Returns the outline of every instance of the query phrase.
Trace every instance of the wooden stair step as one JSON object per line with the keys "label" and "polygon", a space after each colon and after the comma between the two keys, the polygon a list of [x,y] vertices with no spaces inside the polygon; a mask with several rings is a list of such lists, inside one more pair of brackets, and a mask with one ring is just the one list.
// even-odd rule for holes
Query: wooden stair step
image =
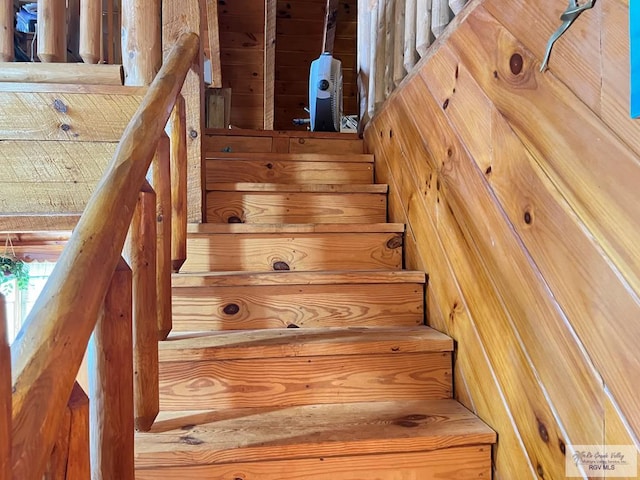
{"label": "wooden stair step", "polygon": [[291,153],[269,152],[209,152],[205,155],[207,160],[259,160],[309,162],[335,162],[358,163],[374,163],[374,158],[373,154],[353,153],[338,154],[332,153]]}
{"label": "wooden stair step", "polygon": [[209,224],[197,227],[197,233],[190,229],[187,241],[187,259],[180,272],[299,270],[304,271],[335,270],[400,270],[402,266],[402,251],[403,239],[403,225],[395,224],[392,228],[387,224],[368,224],[358,228],[351,225],[342,228],[341,224],[328,225],[323,228],[306,226],[233,224],[225,224],[214,227]]}
{"label": "wooden stair step", "polygon": [[252,273],[236,272],[223,272],[199,274],[174,274],[173,279],[172,301],[173,317],[173,331],[243,330],[265,328],[293,328],[370,326],[375,327],[411,326],[423,324],[424,318],[424,272],[399,271],[323,272],[303,272],[285,271]]}
{"label": "wooden stair step", "polygon": [[[370,402],[219,411],[191,411],[161,412],[150,433],[136,433],[136,479],[239,478],[246,480],[323,479],[360,480],[376,473],[375,479],[418,478],[422,480],[432,478],[455,480],[490,478],[490,445],[496,442],[496,433],[453,399],[434,400]],[[392,463],[383,456],[398,454],[396,460],[407,454],[412,465],[420,464],[425,476],[387,476],[388,472],[402,470],[402,464]],[[453,453],[435,464],[430,463],[428,452]],[[282,461],[288,466],[279,470],[283,476],[276,476],[275,461]],[[323,474],[325,461],[328,468],[340,468],[328,476]],[[385,476],[378,476],[377,462],[384,466]],[[306,472],[305,476],[294,475],[299,468]],[[368,468],[357,458],[363,455]],[[482,462],[478,461],[478,448],[482,453]],[[482,468],[483,477],[474,467]],[[422,462],[416,462],[418,454]],[[346,463],[339,459],[347,457]]]}
{"label": "wooden stair step", "polygon": [[388,185],[384,184],[292,184],[267,183],[212,183],[212,188],[207,190],[226,192],[255,192],[278,193],[335,193],[360,194],[364,193],[371,194],[386,194],[388,191]]}
{"label": "wooden stair step", "polygon": [[356,134],[342,133],[333,133],[298,131],[274,131],[239,129],[207,129],[203,141],[203,149],[207,152],[272,152],[311,153],[360,154],[364,152],[363,140]]}
{"label": "wooden stair step", "polygon": [[[451,398],[452,382],[451,344],[427,327],[423,327],[388,329],[360,329],[349,334],[336,329],[290,330],[265,330],[254,337],[259,352],[268,353],[265,357],[249,352],[253,347],[252,342],[236,344],[243,337],[236,332],[218,332],[214,334],[175,339],[162,346],[163,352],[160,357],[160,410],[262,407],[400,399]],[[230,347],[226,349],[216,347],[230,343]],[[169,353],[174,348],[181,351]],[[408,338],[401,340],[403,333]]]}
{"label": "wooden stair step", "polygon": [[207,222],[216,223],[378,223],[386,221],[387,185],[362,185],[319,184],[297,185],[269,183],[214,183],[206,194],[207,207],[206,212]]}
{"label": "wooden stair step", "polygon": [[453,352],[453,340],[445,334],[426,326],[407,328],[342,328],[288,329],[222,332],[187,334],[172,334],[168,340],[159,343],[159,357],[161,362],[178,361],[198,361],[289,357],[331,355],[348,355],[427,352]]}
{"label": "wooden stair step", "polygon": [[221,153],[207,155],[206,166],[206,190],[213,190],[216,183],[261,182],[269,183],[308,184],[373,184],[373,156],[362,154],[342,155],[320,154],[258,153]]}

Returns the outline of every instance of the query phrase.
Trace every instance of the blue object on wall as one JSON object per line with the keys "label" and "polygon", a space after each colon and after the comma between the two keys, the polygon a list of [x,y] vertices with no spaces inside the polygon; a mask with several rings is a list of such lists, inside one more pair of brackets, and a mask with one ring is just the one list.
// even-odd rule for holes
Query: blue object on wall
{"label": "blue object on wall", "polygon": [[640,117],[640,0],[630,0],[629,4],[630,38],[630,60],[631,72],[630,76],[631,98],[631,117],[634,118]]}

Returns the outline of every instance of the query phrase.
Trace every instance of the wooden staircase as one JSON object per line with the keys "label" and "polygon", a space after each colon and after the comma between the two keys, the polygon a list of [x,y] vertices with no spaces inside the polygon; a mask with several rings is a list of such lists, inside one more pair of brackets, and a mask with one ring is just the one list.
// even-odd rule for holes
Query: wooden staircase
{"label": "wooden staircase", "polygon": [[136,479],[311,480],[491,479],[491,446],[496,440],[494,432],[452,398],[452,339],[424,325],[425,273],[402,270],[403,225],[385,223],[387,186],[373,184],[373,157],[361,154],[321,153],[324,138],[330,150],[330,135],[308,136],[313,153],[210,153],[206,169],[207,223],[189,226],[188,259],[173,280],[173,334],[160,345],[160,414],[150,433],[136,434]]}

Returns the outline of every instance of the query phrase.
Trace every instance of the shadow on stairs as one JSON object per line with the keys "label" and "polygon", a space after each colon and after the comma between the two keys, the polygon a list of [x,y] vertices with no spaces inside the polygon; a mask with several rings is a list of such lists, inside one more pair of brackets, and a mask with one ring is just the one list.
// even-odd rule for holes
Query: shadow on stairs
{"label": "shadow on stairs", "polygon": [[[206,175],[207,223],[189,227],[188,259],[173,280],[174,331],[160,346],[160,414],[150,432],[136,435],[136,476],[137,480],[176,479],[263,480],[466,480],[491,478],[491,450],[495,433],[452,398],[452,340],[424,324],[425,273],[402,270],[403,225],[385,223],[387,185],[374,185],[373,157],[363,154],[361,141],[348,135],[305,135],[302,144],[277,131],[272,138],[261,131],[258,143],[220,135],[210,140]],[[272,151],[276,143],[287,151]],[[266,151],[256,153],[257,143]]]}

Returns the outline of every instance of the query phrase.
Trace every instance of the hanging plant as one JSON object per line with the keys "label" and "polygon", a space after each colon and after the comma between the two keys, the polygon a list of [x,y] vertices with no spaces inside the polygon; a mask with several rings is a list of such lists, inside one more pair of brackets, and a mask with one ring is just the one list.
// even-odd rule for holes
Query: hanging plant
{"label": "hanging plant", "polygon": [[0,284],[5,283],[14,279],[16,280],[18,289],[25,290],[28,288],[29,280],[29,275],[28,266],[21,260],[9,255],[0,255]]}

